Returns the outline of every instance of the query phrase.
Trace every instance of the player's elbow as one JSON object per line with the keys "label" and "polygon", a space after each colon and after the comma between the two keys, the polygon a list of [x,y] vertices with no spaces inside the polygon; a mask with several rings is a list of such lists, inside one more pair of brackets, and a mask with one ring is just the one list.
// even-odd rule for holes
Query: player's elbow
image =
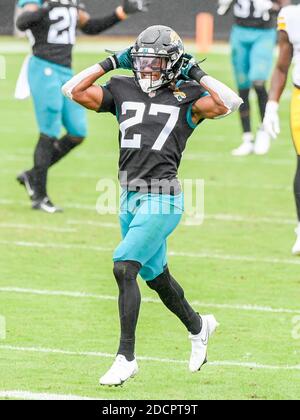
{"label": "player's elbow", "polygon": [[216,118],[221,117],[227,115],[230,110],[223,104],[220,104],[216,106],[214,110],[214,117],[212,118]]}
{"label": "player's elbow", "polygon": [[225,105],[224,103],[220,104],[217,104],[214,110],[214,114],[213,119],[223,118],[238,110],[243,103],[243,100],[237,95],[236,95],[229,104]]}
{"label": "player's elbow", "polygon": [[81,105],[83,105],[82,96],[82,94],[81,94],[75,90],[76,91],[72,92],[72,94],[71,99],[76,102],[80,104]]}
{"label": "player's elbow", "polygon": [[235,112],[238,111],[241,106],[244,102],[242,98],[237,95],[235,95],[234,98],[233,98],[229,108],[231,112]]}
{"label": "player's elbow", "polygon": [[229,99],[226,103],[226,106],[224,103],[223,108],[223,110],[226,109],[225,113],[221,114],[223,115],[225,114],[225,115],[238,111],[241,106],[244,102],[243,99],[236,94],[232,94],[230,100]]}
{"label": "player's elbow", "polygon": [[74,99],[73,92],[74,89],[71,88],[69,82],[68,82],[64,84],[61,89],[62,93],[65,97],[67,97],[71,99]]}
{"label": "player's elbow", "polygon": [[77,102],[78,102],[79,95],[79,91],[76,87],[76,84],[74,87],[73,79],[70,80],[62,86],[61,90],[63,95],[68,98]]}

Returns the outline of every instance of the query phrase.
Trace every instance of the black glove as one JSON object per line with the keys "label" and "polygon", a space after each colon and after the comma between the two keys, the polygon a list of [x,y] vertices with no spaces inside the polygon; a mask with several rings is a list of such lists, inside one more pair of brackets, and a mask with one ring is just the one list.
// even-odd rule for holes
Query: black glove
{"label": "black glove", "polygon": [[123,0],[123,8],[124,12],[128,15],[137,13],[138,12],[146,12],[148,11],[148,7],[150,4],[150,0]]}

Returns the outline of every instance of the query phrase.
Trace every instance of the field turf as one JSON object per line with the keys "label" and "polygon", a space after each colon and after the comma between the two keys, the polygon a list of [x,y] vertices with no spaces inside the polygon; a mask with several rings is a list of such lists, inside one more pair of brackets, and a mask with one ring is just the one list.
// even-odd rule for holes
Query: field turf
{"label": "field turf", "polygon": [[[292,191],[295,157],[289,130],[289,86],[283,99],[281,110],[282,133],[267,157],[231,158],[230,151],[240,142],[240,128],[237,114],[223,120],[205,122],[190,139],[180,172],[181,179],[205,179],[205,222],[200,226],[191,226],[183,222],[169,241],[170,269],[186,291],[186,295],[200,313],[214,313],[221,325],[209,348],[209,364],[198,374],[190,374],[187,369],[190,347],[186,332],[176,318],[157,302],[145,301],[142,305],[137,334],[137,355],[141,357],[139,375],[121,388],[102,389],[98,385],[98,378],[110,365],[118,344],[119,326],[116,297],[117,289],[112,273],[112,251],[120,239],[117,215],[100,215],[94,210],[99,194],[96,190],[97,180],[105,178],[117,179],[118,127],[113,116],[89,113],[89,135],[84,145],[51,170],[49,188],[51,199],[65,209],[65,213],[51,216],[31,211],[27,196],[14,179],[18,173],[32,164],[32,152],[38,136],[31,101],[18,102],[13,99],[14,86],[24,54],[10,53],[4,55],[7,65],[7,79],[0,81],[1,134],[0,201],[0,313],[6,320],[6,339],[0,340],[0,398],[14,398],[14,391],[78,396],[106,399],[197,399],[300,399],[300,340],[296,339],[300,313],[300,260],[291,256],[296,221]],[[205,71],[233,86],[229,55],[211,53],[205,64]],[[89,53],[76,53],[75,68],[80,70],[98,61],[102,55]],[[140,281],[143,298],[156,298],[151,291]],[[255,110],[254,127],[258,125],[257,106]]]}

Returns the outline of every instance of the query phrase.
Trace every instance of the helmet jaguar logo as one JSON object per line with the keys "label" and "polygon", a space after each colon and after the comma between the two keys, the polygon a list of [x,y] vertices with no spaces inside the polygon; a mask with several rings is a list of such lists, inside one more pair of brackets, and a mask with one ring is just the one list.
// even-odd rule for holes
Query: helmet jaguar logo
{"label": "helmet jaguar logo", "polygon": [[174,95],[179,102],[182,102],[185,98],[186,100],[187,95],[183,92],[179,91],[177,91],[173,92]]}
{"label": "helmet jaguar logo", "polygon": [[179,43],[177,44],[181,43],[181,39],[178,34],[174,31],[172,31],[170,35],[171,41],[173,43]]}

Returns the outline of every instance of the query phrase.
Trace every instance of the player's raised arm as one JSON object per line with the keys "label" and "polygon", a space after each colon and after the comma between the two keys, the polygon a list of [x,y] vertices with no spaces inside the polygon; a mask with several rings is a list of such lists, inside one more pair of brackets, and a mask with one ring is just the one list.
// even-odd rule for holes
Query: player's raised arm
{"label": "player's raised arm", "polygon": [[150,4],[150,0],[123,0],[123,4],[116,8],[114,12],[110,15],[103,17],[98,17],[92,18],[86,10],[84,5],[82,3],[79,7],[79,26],[83,32],[89,35],[96,35],[122,21],[127,19],[131,15],[140,12],[144,12],[148,11],[148,5]]}
{"label": "player's raised arm", "polygon": [[48,3],[41,7],[35,3],[28,3],[30,4],[26,4],[23,8],[23,11],[16,21],[16,25],[19,30],[21,31],[25,31],[31,28],[38,23],[47,15],[49,8]]}
{"label": "player's raised arm", "polygon": [[293,55],[293,47],[289,40],[288,34],[284,31],[279,31],[279,47],[280,51],[277,63],[272,77],[270,93],[269,94],[269,100],[279,102],[287,81],[288,73],[292,61]]}
{"label": "player's raised arm", "polygon": [[75,76],[63,86],[62,90],[63,94],[86,108],[97,111],[101,107],[103,96],[103,92],[101,87],[94,84],[99,78],[105,74],[105,73],[99,63],[86,69]]}
{"label": "player's raised arm", "polygon": [[232,5],[234,0],[218,0],[218,6],[217,13],[221,16],[225,15],[230,10],[231,6]]}
{"label": "player's raised arm", "polygon": [[280,25],[284,23],[279,15],[279,56],[273,73],[269,95],[269,99],[267,105],[263,124],[265,129],[274,140],[280,134],[280,122],[278,113],[279,107],[279,102],[287,81],[289,69],[292,62],[294,51],[293,46],[290,41],[288,35],[283,26],[280,30]]}
{"label": "player's raised arm", "polygon": [[103,112],[111,110],[111,105],[112,98],[105,89],[105,95],[102,87],[95,85],[95,82],[105,74],[112,70],[121,67],[124,69],[132,69],[132,64],[130,55],[131,47],[117,54],[109,57],[103,61],[86,69],[75,76],[63,86],[62,90],[63,94],[86,108],[97,112],[102,109]]}
{"label": "player's raised arm", "polygon": [[241,105],[242,105],[243,101],[233,90],[221,82],[208,75],[201,69],[192,56],[186,55],[186,62],[182,70],[182,76],[188,79],[192,79],[199,83],[202,87],[208,91],[210,95],[199,99],[193,106],[192,111],[195,122],[197,122],[204,118],[211,119],[222,118],[238,110]]}

